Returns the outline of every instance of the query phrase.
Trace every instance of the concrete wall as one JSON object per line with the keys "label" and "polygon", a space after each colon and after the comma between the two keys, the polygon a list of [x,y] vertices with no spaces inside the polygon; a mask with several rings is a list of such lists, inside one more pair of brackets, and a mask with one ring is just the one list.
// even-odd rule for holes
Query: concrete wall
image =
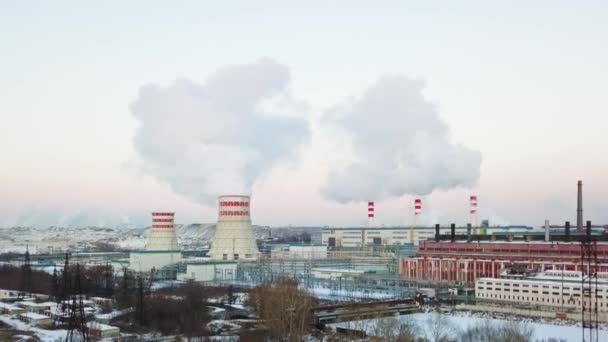
{"label": "concrete wall", "polygon": [[276,259],[323,259],[327,258],[327,246],[321,245],[290,245],[286,250],[280,249],[276,249],[271,251],[271,258]]}
{"label": "concrete wall", "polygon": [[183,281],[191,279],[197,281],[213,281],[232,280],[236,278],[237,262],[228,262],[224,263],[220,262],[203,262],[205,263],[187,264],[185,273],[178,273],[177,279]]}
{"label": "concrete wall", "polygon": [[129,264],[128,268],[137,272],[149,272],[153,267],[157,270],[165,266],[181,262],[182,258],[181,252],[177,251],[139,251],[135,252],[131,252],[130,255]]}

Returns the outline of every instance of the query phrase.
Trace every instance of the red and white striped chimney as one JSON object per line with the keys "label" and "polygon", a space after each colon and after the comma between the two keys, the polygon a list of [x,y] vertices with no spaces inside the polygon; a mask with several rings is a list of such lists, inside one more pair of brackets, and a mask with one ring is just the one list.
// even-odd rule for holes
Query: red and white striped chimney
{"label": "red and white striped chimney", "polygon": [[421,212],[422,208],[421,199],[415,199],[415,215],[417,216],[422,213]]}
{"label": "red and white striped chimney", "polygon": [[375,216],[375,210],[374,205],[376,204],[372,201],[369,201],[368,204],[368,224],[370,227],[373,223]]}
{"label": "red and white striped chimney", "polygon": [[477,196],[473,195],[471,196],[470,197],[470,214],[476,214],[477,208]]}
{"label": "red and white striped chimney", "polygon": [[471,195],[470,198],[470,207],[471,223],[475,226],[477,226],[477,218],[476,220],[477,215],[478,199],[476,195]]}

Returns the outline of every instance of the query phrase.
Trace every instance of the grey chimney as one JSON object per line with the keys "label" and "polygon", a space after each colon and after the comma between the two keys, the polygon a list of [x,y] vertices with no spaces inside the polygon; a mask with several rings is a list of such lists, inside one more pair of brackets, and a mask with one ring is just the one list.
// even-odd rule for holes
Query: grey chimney
{"label": "grey chimney", "polygon": [[577,210],[577,231],[582,232],[583,230],[583,207],[582,186],[582,182],[580,179],[578,182],[578,189]]}

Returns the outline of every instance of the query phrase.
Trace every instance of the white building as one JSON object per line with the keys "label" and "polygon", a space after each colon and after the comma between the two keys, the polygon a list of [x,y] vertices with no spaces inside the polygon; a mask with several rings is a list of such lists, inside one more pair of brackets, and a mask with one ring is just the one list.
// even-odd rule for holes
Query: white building
{"label": "white building", "polygon": [[[340,227],[326,227],[322,229],[322,243],[332,247],[360,247],[370,245],[390,245],[410,243],[418,245],[419,241],[425,240],[434,239],[435,235],[435,228],[433,227]],[[500,232],[509,232],[520,233],[532,231],[533,227],[521,226],[496,226],[498,227],[476,228],[471,229],[471,234],[490,235]],[[455,232],[456,235],[463,235],[467,234],[467,227],[456,227]],[[449,227],[440,227],[440,235],[449,235],[451,232]]]}
{"label": "white building", "polygon": [[327,258],[327,245],[320,245],[301,243],[293,243],[291,244],[282,244],[275,246],[271,249],[271,258],[276,259],[323,259]]}
{"label": "white building", "polygon": [[7,315],[17,315],[23,313],[27,312],[26,311],[25,309],[17,306],[6,303],[0,302],[0,313]]}
{"label": "white building", "polygon": [[24,322],[40,327],[48,327],[52,326],[53,321],[51,318],[44,315],[32,312],[27,312],[18,315],[18,319]]}
{"label": "white building", "polygon": [[155,251],[145,250],[143,251],[134,251],[130,252],[130,257],[128,265],[128,269],[138,272],[148,272],[154,268],[155,270],[159,270],[164,267],[169,265],[176,264],[182,261],[182,255],[180,250],[163,250]]}
{"label": "white building", "polygon": [[13,290],[0,289],[0,299],[7,300],[15,300],[19,298],[19,291]]}
{"label": "white building", "polygon": [[[481,278],[476,281],[475,295],[478,300],[545,306],[553,307],[557,309],[567,309],[580,310],[582,305],[581,301],[585,298],[587,308],[595,299],[595,295],[583,296],[582,284],[582,274],[578,271],[549,270],[529,277],[521,277]],[[597,303],[599,312],[608,312],[608,282],[602,279],[598,279],[597,288]]]}
{"label": "white building", "polygon": [[311,268],[311,274],[316,278],[326,279],[349,278],[355,278],[361,276],[367,272],[365,270],[357,269],[348,269],[326,268]]}
{"label": "white building", "polygon": [[107,338],[120,337],[120,328],[112,326],[93,321],[86,323],[87,329],[90,337],[97,339],[103,339]]}
{"label": "white building", "polygon": [[185,263],[186,267],[185,272],[177,274],[177,280],[185,281],[187,280],[202,281],[206,282],[209,281],[225,281],[234,280],[236,277],[238,263],[234,261],[191,261]]}
{"label": "white building", "polygon": [[215,235],[212,241],[209,256],[215,260],[239,260],[246,259],[250,260],[255,259],[259,256],[259,251],[257,247],[255,233],[251,224],[250,211],[250,197],[238,195],[219,196],[218,215],[218,221],[216,227]]}

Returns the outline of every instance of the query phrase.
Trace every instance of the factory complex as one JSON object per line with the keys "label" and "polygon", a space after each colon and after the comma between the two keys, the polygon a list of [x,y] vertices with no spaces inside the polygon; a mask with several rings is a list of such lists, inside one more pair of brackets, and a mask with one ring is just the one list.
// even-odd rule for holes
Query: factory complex
{"label": "factory complex", "polygon": [[[483,219],[480,225],[476,224],[478,196],[470,196],[471,223],[460,225],[449,223],[426,227],[415,225],[404,227],[379,227],[375,225],[375,202],[368,202],[366,214],[369,222],[365,227],[321,227],[316,239],[297,241],[267,237],[257,237],[251,220],[250,197],[241,195],[220,196],[217,203],[218,213],[215,235],[208,249],[194,252],[180,249],[175,229],[173,211],[161,210],[152,212],[148,239],[144,249],[131,251],[126,255],[109,255],[115,273],[133,272],[162,281],[194,281],[221,286],[251,287],[285,277],[296,280],[301,287],[319,299],[360,302],[420,299],[424,302],[470,305],[488,311],[567,319],[608,322],[608,235],[605,227],[582,221],[582,185],[579,181],[579,206],[576,226],[571,227],[569,222],[559,225],[550,225],[548,220],[542,228],[523,225],[498,226]],[[416,216],[422,212],[422,201],[416,198],[413,208]],[[99,263],[104,257],[94,253],[89,256],[92,262]],[[4,310],[20,310],[7,305]]]}

